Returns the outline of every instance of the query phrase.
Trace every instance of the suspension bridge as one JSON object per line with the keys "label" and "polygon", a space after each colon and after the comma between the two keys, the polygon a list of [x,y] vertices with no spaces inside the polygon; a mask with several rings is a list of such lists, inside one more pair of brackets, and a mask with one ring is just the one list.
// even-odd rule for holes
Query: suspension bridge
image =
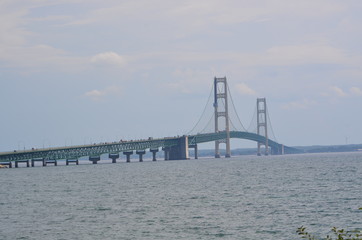
{"label": "suspension bridge", "polygon": [[[135,140],[96,144],[83,145],[34,149],[0,153],[0,165],[5,165],[12,167],[14,162],[16,168],[21,163],[27,166],[35,166],[35,162],[41,162],[42,166],[49,164],[57,165],[59,160],[65,160],[66,165],[73,163],[78,165],[80,158],[86,157],[94,164],[101,160],[101,155],[107,154],[112,163],[116,163],[122,154],[126,156],[126,161],[130,163],[131,155],[135,153],[139,155],[139,161],[143,162],[143,155],[146,154],[146,150],[152,151],[152,160],[156,161],[156,155],[160,150],[164,151],[164,160],[180,160],[189,159],[189,150],[194,148],[196,160],[198,157],[198,144],[209,142],[215,142],[215,158],[221,158],[220,145],[225,143],[225,158],[231,157],[230,140],[232,138],[245,139],[257,142],[257,155],[284,154],[298,153],[297,149],[285,146],[276,141],[271,125],[265,98],[258,98],[253,119],[248,129],[244,128],[237,113],[231,96],[226,77],[220,78],[215,77],[213,86],[203,113],[192,130],[188,133],[180,137],[149,138],[144,140]],[[229,112],[230,103],[233,106]]]}

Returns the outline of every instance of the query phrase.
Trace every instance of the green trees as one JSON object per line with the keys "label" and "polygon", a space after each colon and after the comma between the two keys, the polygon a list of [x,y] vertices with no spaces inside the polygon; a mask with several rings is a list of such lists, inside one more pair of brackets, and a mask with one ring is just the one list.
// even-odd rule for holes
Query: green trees
{"label": "green trees", "polygon": [[[322,239],[324,240],[362,240],[362,232],[358,230],[356,230],[348,231],[343,229],[339,229],[335,227],[334,226],[331,230],[333,235],[331,236],[327,235],[327,237],[325,238]],[[320,239],[307,232],[305,227],[301,226],[303,227],[298,228],[297,231],[297,232],[301,237],[302,238],[310,240],[320,240]]]}
{"label": "green trees", "polygon": [[[311,234],[306,231],[306,227],[302,226],[295,231],[302,237],[300,238],[311,240],[362,240],[362,231],[357,229],[355,230],[351,230],[339,229],[335,227],[334,226],[331,230],[332,234],[331,236],[327,235],[327,237],[320,239]],[[362,207],[358,209],[362,211]]]}

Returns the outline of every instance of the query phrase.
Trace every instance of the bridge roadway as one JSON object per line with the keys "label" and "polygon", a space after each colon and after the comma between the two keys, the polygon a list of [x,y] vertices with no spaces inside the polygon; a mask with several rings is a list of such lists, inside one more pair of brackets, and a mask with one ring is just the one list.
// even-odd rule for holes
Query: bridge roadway
{"label": "bridge roadway", "polygon": [[[180,140],[183,138],[188,140],[188,146],[192,147],[200,143],[204,143],[227,138],[226,137],[226,132],[220,132],[218,133],[212,133],[192,135],[180,137],[169,137],[154,139],[150,138],[146,140],[124,141],[100,144],[83,145],[64,147],[59,147],[36,149],[7,152],[0,153],[0,162],[6,162],[28,160],[33,160],[35,161],[40,159],[47,160],[72,159],[89,156],[90,160],[98,157],[103,154],[118,154],[122,152],[126,155],[131,154],[136,151],[140,154],[144,154],[144,150],[148,149],[155,154],[161,147],[163,151],[168,151],[171,149],[180,145]],[[230,138],[235,138],[252,140],[252,141],[264,143],[266,139],[262,136],[254,133],[237,131],[230,131]],[[269,139],[268,142],[272,150],[272,154],[282,154],[282,145],[274,141]],[[296,149],[284,146],[284,153],[297,153]]]}

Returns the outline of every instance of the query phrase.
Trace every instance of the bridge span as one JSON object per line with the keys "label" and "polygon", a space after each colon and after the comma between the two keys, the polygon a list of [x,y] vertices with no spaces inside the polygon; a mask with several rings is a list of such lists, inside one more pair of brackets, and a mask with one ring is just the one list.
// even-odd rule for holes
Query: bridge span
{"label": "bridge span", "polygon": [[[25,163],[34,166],[36,162],[42,162],[43,166],[50,164],[57,165],[57,161],[62,159],[66,160],[66,164],[73,163],[79,164],[79,158],[87,157],[94,165],[98,162],[103,154],[107,154],[114,164],[118,160],[122,154],[126,156],[127,162],[130,162],[130,156],[135,153],[139,155],[139,161],[143,161],[143,156],[148,149],[153,155],[153,161],[156,161],[156,153],[163,149],[165,160],[176,160],[189,159],[189,148],[195,148],[195,158],[197,158],[198,144],[209,142],[215,142],[215,157],[220,158],[219,144],[226,144],[225,157],[231,157],[230,144],[230,139],[235,138],[251,140],[257,142],[257,154],[262,155],[261,146],[264,146],[265,155],[273,154],[298,153],[297,149],[285,146],[270,139],[268,130],[269,120],[265,98],[258,98],[256,112],[256,132],[248,131],[241,125],[240,129],[235,127],[229,116],[228,101],[229,89],[227,84],[226,77],[220,78],[215,77],[212,92],[214,92],[213,113],[214,122],[213,129],[208,132],[203,132],[195,134],[189,134],[179,137],[151,138],[144,140],[126,141],[98,144],[83,145],[64,147],[58,147],[7,152],[0,153],[0,165],[7,165],[12,168],[12,162],[15,162],[15,168],[20,163]],[[231,97],[231,102],[235,110],[234,106]],[[238,120],[241,122],[236,112]],[[200,120],[193,129],[199,124]],[[232,131],[231,126],[235,128]],[[207,103],[207,106],[212,104]]]}
{"label": "bridge span", "polygon": [[[0,162],[5,163],[14,162],[17,164],[23,162],[27,163],[32,162],[32,166],[37,161],[41,161],[44,166],[48,163],[52,163],[56,164],[56,160],[64,160],[68,163],[74,162],[77,163],[78,159],[84,157],[88,157],[91,162],[96,163],[100,160],[100,156],[107,153],[109,158],[114,162],[120,158],[120,153],[125,155],[128,163],[130,160],[130,156],[135,153],[139,155],[140,162],[147,149],[153,153],[153,160],[156,161],[156,154],[161,148],[164,152],[165,160],[178,160],[189,159],[189,148],[195,148],[195,156],[197,156],[197,145],[201,143],[211,142],[219,140],[225,139],[226,135],[225,130],[217,133],[211,133],[191,135],[176,137],[169,137],[154,139],[150,138],[145,140],[129,141],[124,141],[108,143],[60,147],[37,149],[8,152],[4,152],[0,153]],[[265,142],[265,137],[254,133],[238,131],[230,131],[230,138],[244,139],[262,143]],[[272,154],[296,153],[299,150],[285,146],[269,139],[269,144]]]}

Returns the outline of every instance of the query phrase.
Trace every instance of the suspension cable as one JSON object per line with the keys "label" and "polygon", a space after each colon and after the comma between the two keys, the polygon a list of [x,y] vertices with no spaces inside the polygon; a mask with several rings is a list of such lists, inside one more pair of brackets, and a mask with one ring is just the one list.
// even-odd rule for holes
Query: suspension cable
{"label": "suspension cable", "polygon": [[270,128],[275,141],[278,142],[275,136],[271,122],[268,110],[268,107],[266,110],[268,122],[269,122]]}
{"label": "suspension cable", "polygon": [[201,115],[199,119],[195,125],[192,129],[192,130],[187,133],[187,135],[191,135],[189,134],[193,132],[200,122],[205,113],[207,108],[209,104],[208,104],[212,95],[213,89],[214,87],[212,86],[207,102]]}
{"label": "suspension cable", "polygon": [[254,127],[255,125],[257,110],[257,105],[255,105],[254,112],[252,119],[247,130],[249,132],[253,132],[256,133],[256,131],[254,132],[254,129],[256,128],[252,129],[253,125]]}
{"label": "suspension cable", "polygon": [[201,133],[204,133],[205,129],[206,129],[207,129],[209,125],[213,118],[214,118],[215,114],[213,114],[204,128],[204,129],[202,129]]}
{"label": "suspension cable", "polygon": [[242,130],[246,131],[246,130],[242,123],[241,122],[241,121],[237,113],[234,103],[230,90],[229,86],[228,85],[227,83],[227,88],[231,101],[234,111],[240,124],[243,129]]}

